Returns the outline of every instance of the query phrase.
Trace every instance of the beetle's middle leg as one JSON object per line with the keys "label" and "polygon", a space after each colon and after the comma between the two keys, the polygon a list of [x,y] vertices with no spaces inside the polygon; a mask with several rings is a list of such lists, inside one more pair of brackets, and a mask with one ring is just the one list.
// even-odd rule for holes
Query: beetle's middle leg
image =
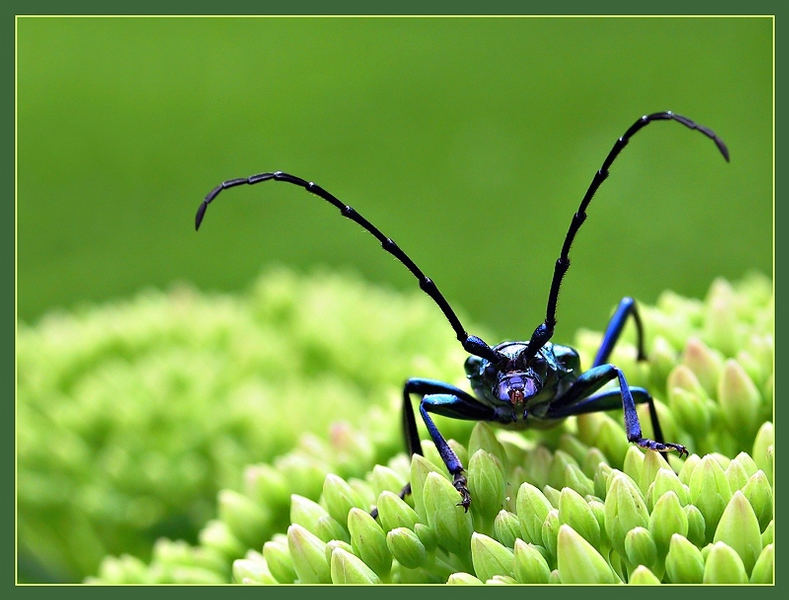
{"label": "beetle's middle leg", "polygon": [[[585,372],[559,397],[552,402],[547,414],[548,418],[561,418],[586,413],[603,411],[623,408],[625,428],[628,440],[642,447],[664,452],[675,450],[681,455],[687,454],[687,449],[680,444],[664,442],[653,400],[650,394],[644,388],[630,388],[622,371],[613,365],[607,364],[596,366]],[[648,403],[655,441],[643,437],[635,406],[636,402]],[[619,390],[594,393],[604,385],[618,378]]]}
{"label": "beetle's middle leg", "polygon": [[[467,510],[471,500],[466,485],[463,466],[457,456],[438,430],[429,414],[433,413],[457,419],[483,421],[496,419],[493,409],[479,402],[471,395],[456,387],[439,381],[417,378],[406,381],[403,392],[403,428],[407,449],[410,454],[423,454],[410,397],[412,393],[422,395],[419,410],[431,437],[445,465],[453,477],[453,484],[462,497],[461,505]],[[401,497],[411,492],[409,483],[401,493]]]}
{"label": "beetle's middle leg", "polygon": [[593,367],[601,365],[607,362],[611,352],[619,338],[626,322],[628,316],[632,316],[637,330],[637,360],[646,360],[646,355],[644,350],[643,333],[643,326],[634,299],[629,297],[624,297],[619,303],[607,326],[602,342],[593,362]]}

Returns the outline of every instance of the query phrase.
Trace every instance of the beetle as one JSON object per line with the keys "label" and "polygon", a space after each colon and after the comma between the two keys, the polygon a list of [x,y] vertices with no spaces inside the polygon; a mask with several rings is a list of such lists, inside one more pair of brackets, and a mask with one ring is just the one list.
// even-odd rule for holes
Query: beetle
{"label": "beetle", "polygon": [[[554,269],[544,321],[536,327],[528,341],[507,341],[492,347],[477,336],[469,334],[437,286],[396,243],[354,209],[315,183],[281,171],[263,173],[225,181],[210,191],[197,209],[194,229],[199,229],[208,206],[223,190],[241,185],[275,181],[296,185],[335,206],[343,216],[357,223],[378,240],[383,248],[403,264],[417,279],[420,287],[440,308],[469,357],[465,360],[465,371],[475,396],[450,384],[431,379],[409,378],[403,388],[402,424],[407,449],[410,454],[423,454],[411,398],[412,394],[420,396],[419,412],[461,498],[459,505],[467,511],[471,502],[463,466],[434,423],[431,413],[452,418],[493,422],[510,428],[551,427],[570,416],[622,408],[627,439],[641,447],[662,452],[676,451],[681,456],[689,454],[684,445],[664,441],[653,398],[645,388],[629,386],[623,371],[607,361],[629,317],[633,319],[637,335],[637,359],[645,360],[642,323],[634,299],[627,297],[621,300],[607,326],[601,344],[590,369],[582,371],[578,352],[571,347],[552,343],[559,289],[570,264],[569,251],[578,231],[588,216],[586,211],[596,191],[609,174],[610,167],[632,136],[649,124],[658,121],[674,121],[711,139],[728,163],[729,155],[726,145],[712,130],[669,110],[641,116],[616,141],[596,173],[573,216]],[[654,439],[643,437],[636,407],[640,403],[647,403]],[[609,382],[616,382],[617,388],[601,390]],[[410,493],[410,485],[405,485],[400,497]]]}

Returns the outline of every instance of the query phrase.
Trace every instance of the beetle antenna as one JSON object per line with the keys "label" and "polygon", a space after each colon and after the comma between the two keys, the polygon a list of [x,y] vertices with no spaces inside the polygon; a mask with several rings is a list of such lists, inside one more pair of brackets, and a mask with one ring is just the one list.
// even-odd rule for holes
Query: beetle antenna
{"label": "beetle antenna", "polygon": [[669,111],[665,111],[642,116],[615,142],[600,168],[595,174],[590,185],[573,217],[562,247],[560,256],[556,262],[548,301],[545,321],[537,327],[531,336],[525,360],[530,361],[554,333],[556,309],[559,291],[563,278],[570,265],[569,252],[577,232],[587,217],[586,210],[597,189],[608,176],[611,165],[632,136],[651,122],[666,120],[673,120],[712,139],[727,162],[729,161],[729,152],[724,142],[710,129],[698,124],[687,118]]}
{"label": "beetle antenna", "polygon": [[467,352],[496,363],[500,363],[507,360],[506,356],[494,350],[480,338],[468,334],[455,313],[434,282],[422,272],[406,253],[390,238],[386,236],[353,208],[339,200],[326,190],[314,183],[280,171],[263,173],[244,178],[232,179],[221,183],[208,194],[198,208],[195,218],[195,229],[198,230],[202,222],[208,205],[225,189],[244,184],[252,185],[270,180],[283,182],[299,186],[314,195],[328,202],[340,210],[341,215],[360,225],[380,242],[383,249],[391,254],[407,268],[417,279],[420,287],[438,306],[454,330],[457,338]]}

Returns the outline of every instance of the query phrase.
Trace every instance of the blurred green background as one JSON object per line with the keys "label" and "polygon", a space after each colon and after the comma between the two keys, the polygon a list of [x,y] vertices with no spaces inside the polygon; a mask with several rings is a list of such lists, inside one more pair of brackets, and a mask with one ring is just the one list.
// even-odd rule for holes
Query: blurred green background
{"label": "blurred green background", "polygon": [[[222,180],[278,168],[320,183],[390,235],[438,285],[456,310],[492,333],[487,342],[526,337],[542,321],[554,263],[574,210],[614,140],[642,113],[671,109],[714,129],[728,143],[733,161],[726,165],[711,141],[674,123],[653,124],[635,137],[598,193],[572,251],[573,264],[562,288],[555,341],[568,343],[577,327],[603,328],[614,304],[626,294],[651,303],[664,288],[702,297],[715,275],[736,279],[752,268],[770,274],[772,258],[772,22],[765,18],[21,18],[18,22],[18,316],[30,324],[49,311],[130,296],[142,288],[187,281],[204,290],[236,291],[246,288],[263,268],[281,262],[309,274],[316,265],[359,272],[368,281],[414,292],[415,280],[367,234],[320,200],[295,187],[272,183],[226,191],[211,209],[199,236],[193,230],[194,211],[205,194]],[[58,400],[78,406],[78,398],[64,396]]]}
{"label": "blurred green background", "polygon": [[612,306],[625,294],[652,302],[663,288],[700,296],[716,274],[737,278],[749,269],[771,270],[772,44],[770,20],[754,18],[22,18],[18,24],[18,311],[28,323],[53,307],[128,295],[143,286],[187,280],[207,289],[232,290],[246,285],[266,264],[352,266],[372,281],[411,290],[416,282],[364,232],[298,188],[276,184],[233,190],[218,200],[199,235],[193,231],[193,214],[202,197],[221,180],[279,168],[320,183],[392,236],[439,285],[451,303],[502,338],[527,337],[543,317],[553,266],[574,209],[613,141],[642,113],[670,109],[715,129],[729,145],[733,161],[727,166],[710,141],[673,123],[659,123],[638,134],[615,165],[577,239],[561,297],[557,341],[567,340],[577,326],[603,327]]}

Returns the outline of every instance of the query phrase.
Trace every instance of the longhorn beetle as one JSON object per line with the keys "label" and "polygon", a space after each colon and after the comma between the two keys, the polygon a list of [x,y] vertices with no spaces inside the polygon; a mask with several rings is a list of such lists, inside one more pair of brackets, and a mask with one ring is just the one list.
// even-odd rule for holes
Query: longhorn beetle
{"label": "longhorn beetle", "polygon": [[[421,397],[419,411],[461,497],[460,505],[467,511],[471,501],[463,466],[435,425],[430,413],[459,419],[488,421],[519,429],[530,427],[551,427],[567,417],[579,414],[623,408],[627,439],[641,447],[663,452],[676,451],[682,456],[688,453],[684,445],[664,441],[653,399],[646,389],[629,386],[623,372],[607,360],[629,316],[636,325],[638,360],[645,360],[642,325],[634,300],[628,297],[622,299],[609,322],[590,370],[582,372],[578,352],[572,347],[551,343],[556,321],[557,300],[562,280],[570,265],[569,252],[576,235],[587,216],[586,210],[598,188],[608,176],[611,165],[633,135],[653,121],[673,120],[712,139],[725,159],[730,160],[727,146],[713,131],[671,111],[640,116],[616,141],[593,178],[572,219],[555,266],[544,320],[534,331],[528,341],[507,341],[492,347],[478,337],[468,333],[432,279],[426,276],[399,246],[355,210],[315,183],[280,171],[270,172],[225,181],[211,191],[200,204],[195,217],[195,230],[199,228],[208,205],[225,189],[244,184],[255,184],[272,180],[296,185],[337,207],[342,216],[356,222],[371,234],[416,277],[422,290],[433,299],[449,322],[462,346],[470,355],[465,362],[466,373],[476,397],[452,385],[436,380],[417,378],[407,379],[403,389],[402,425],[409,454],[423,454],[410,397],[414,393]],[[643,437],[636,409],[636,403],[647,403],[655,440]],[[618,389],[599,391],[606,383],[618,382]],[[401,491],[401,497],[411,492],[408,485]]]}

